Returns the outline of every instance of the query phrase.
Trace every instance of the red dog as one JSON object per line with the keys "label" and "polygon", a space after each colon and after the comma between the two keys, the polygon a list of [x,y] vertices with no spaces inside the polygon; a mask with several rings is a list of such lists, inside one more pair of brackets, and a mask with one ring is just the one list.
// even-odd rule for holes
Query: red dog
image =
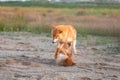
{"label": "red dog", "polygon": [[75,44],[76,46],[76,32],[75,28],[70,25],[65,25],[53,26],[52,24],[52,29],[53,39],[52,43],[53,41],[53,43],[58,42],[59,43],[55,54],[55,58],[57,63],[61,65],[70,66],[75,65],[74,60],[74,55],[76,51]]}

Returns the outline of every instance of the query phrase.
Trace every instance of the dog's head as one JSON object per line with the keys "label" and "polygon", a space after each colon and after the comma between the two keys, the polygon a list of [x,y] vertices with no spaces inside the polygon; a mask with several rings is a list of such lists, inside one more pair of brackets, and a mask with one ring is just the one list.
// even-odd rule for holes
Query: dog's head
{"label": "dog's head", "polygon": [[52,43],[59,42],[61,41],[62,37],[62,32],[64,32],[55,26],[53,25],[51,26],[52,28],[52,32],[53,38]]}

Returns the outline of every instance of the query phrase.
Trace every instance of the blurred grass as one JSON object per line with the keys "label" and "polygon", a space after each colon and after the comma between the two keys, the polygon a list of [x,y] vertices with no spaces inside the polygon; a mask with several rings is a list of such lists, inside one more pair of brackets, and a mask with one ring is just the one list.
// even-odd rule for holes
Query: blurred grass
{"label": "blurred grass", "polygon": [[26,31],[40,34],[43,33],[47,33],[47,36],[50,36],[51,30],[50,26],[53,22],[55,25],[62,24],[70,24],[75,26],[77,30],[78,34],[78,36],[82,34],[83,35],[95,35],[106,36],[110,36],[119,37],[120,39],[120,26],[119,28],[120,22],[120,9],[118,8],[114,9],[104,8],[71,8],[73,9],[67,8],[51,8],[33,7],[5,7],[1,6],[0,9],[0,31],[7,32],[15,32]]}
{"label": "blurred grass", "polygon": [[0,11],[11,12],[17,12],[21,14],[23,14],[29,12],[37,12],[41,14],[45,14],[48,15],[53,14],[70,15],[76,16],[76,15],[80,16],[87,15],[102,16],[104,16],[108,15],[109,16],[120,15],[120,8],[114,8],[116,9],[112,8],[113,9],[105,8],[49,8],[35,7],[10,7],[0,6]]}
{"label": "blurred grass", "polygon": [[92,35],[105,36],[109,36],[120,37],[120,33],[119,30],[115,29],[108,28],[108,29],[94,28],[90,28],[86,27],[88,28],[83,27],[79,28],[80,27],[76,27],[77,33],[78,31],[78,36],[82,34],[83,35],[88,35],[88,34]]}
{"label": "blurred grass", "polygon": [[13,2],[7,1],[9,2],[0,2],[0,6],[13,6],[17,7],[15,6],[29,7],[44,7],[49,8],[47,7],[58,8],[111,8],[109,9],[114,8],[120,8],[120,3],[113,3],[115,2],[109,3],[104,3],[106,2],[103,3],[97,2],[93,3],[95,2],[82,2],[78,3],[80,2],[74,3],[70,3],[72,4],[66,3],[61,3],[63,2],[59,3],[54,3],[46,2],[32,1],[28,1],[24,2],[14,1],[15,2],[11,1]]}

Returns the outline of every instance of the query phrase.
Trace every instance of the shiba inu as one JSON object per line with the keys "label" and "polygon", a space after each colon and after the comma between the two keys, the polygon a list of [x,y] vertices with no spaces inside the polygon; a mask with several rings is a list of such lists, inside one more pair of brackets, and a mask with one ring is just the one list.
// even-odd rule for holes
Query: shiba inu
{"label": "shiba inu", "polygon": [[[58,44],[55,54],[55,58],[57,63],[63,62],[61,63],[68,65],[73,65],[74,63],[73,59],[74,55],[76,52],[76,46],[75,48],[76,44],[76,33],[77,33],[74,27],[70,25],[60,25],[56,26],[52,25],[52,32],[53,38],[52,43],[58,42]],[[63,63],[64,62],[66,63]]]}

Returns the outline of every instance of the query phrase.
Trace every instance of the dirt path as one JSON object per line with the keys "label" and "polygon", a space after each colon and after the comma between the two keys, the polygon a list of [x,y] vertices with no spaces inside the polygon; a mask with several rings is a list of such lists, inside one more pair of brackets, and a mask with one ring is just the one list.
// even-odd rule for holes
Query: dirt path
{"label": "dirt path", "polygon": [[54,58],[54,54],[56,46],[51,43],[51,38],[47,37],[33,36],[32,35],[26,36],[19,35],[9,36],[1,35],[0,38],[0,80],[120,80],[120,55],[98,55],[92,54],[92,49],[94,49],[89,47],[83,48],[81,48],[79,42],[77,45],[77,54],[75,54],[75,61],[77,62],[77,66],[69,67],[59,66],[55,64]]}

